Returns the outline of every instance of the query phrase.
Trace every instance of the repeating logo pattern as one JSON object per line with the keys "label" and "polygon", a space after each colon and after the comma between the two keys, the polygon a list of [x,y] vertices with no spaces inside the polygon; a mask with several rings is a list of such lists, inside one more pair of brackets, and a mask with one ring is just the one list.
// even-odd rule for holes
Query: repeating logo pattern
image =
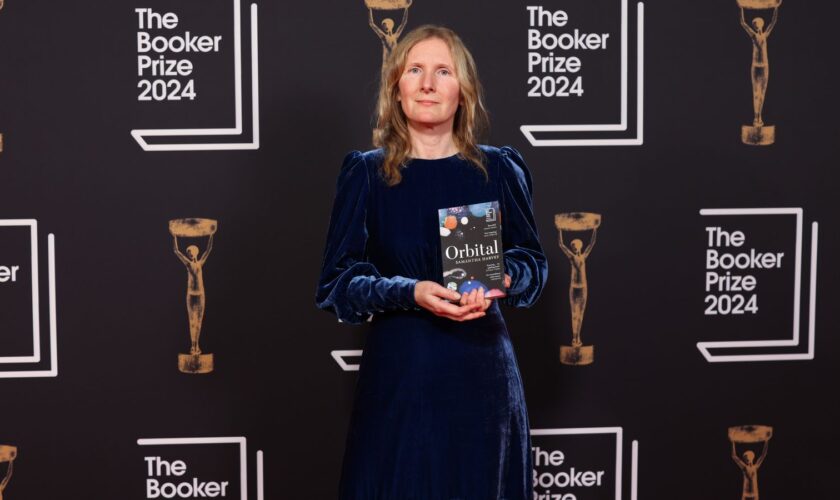
{"label": "repeating logo pattern", "polygon": [[16,446],[8,445],[0,445],[0,465],[5,464],[6,468],[5,473],[0,483],[0,500],[3,500],[6,489],[12,476],[15,458],[17,458],[18,450]]}
{"label": "repeating logo pattern", "polygon": [[[0,323],[4,342],[0,343],[0,378],[32,378],[55,377],[58,372],[55,243],[55,235],[49,234],[47,240],[48,246],[46,271],[48,288],[48,338],[44,339],[42,333],[42,319],[44,311],[41,305],[41,274],[42,268],[39,250],[38,221],[34,219],[8,219],[0,221],[0,258],[13,260],[4,262],[0,266],[0,295],[9,308],[0,317]],[[43,354],[45,347],[48,354],[45,360]],[[16,349],[12,353],[5,349]]]}
{"label": "repeating logo pattern", "polygon": [[[737,317],[745,318],[774,315],[782,311],[762,307],[762,302],[770,298],[770,293],[761,293],[763,280],[784,278],[786,270],[792,270],[792,323],[791,339],[739,339],[698,342],[697,347],[709,363],[724,362],[742,362],[811,360],[815,357],[817,274],[818,222],[811,223],[808,323],[807,327],[808,335],[807,345],[802,346],[801,329],[803,278],[803,266],[804,212],[800,207],[788,208],[743,208],[701,209],[700,215],[715,223],[705,226],[706,239],[704,316],[715,321],[714,327],[719,333],[727,325],[732,325]],[[766,222],[761,226],[764,239],[770,239],[775,245],[792,244],[794,254],[777,250],[765,251],[752,247],[750,236],[760,237],[758,228],[751,232],[737,229],[757,219]],[[793,222],[793,235],[779,232],[784,221]],[[777,220],[775,227],[765,225],[768,220]],[[766,332],[755,323],[753,331]]]}
{"label": "repeating logo pattern", "polygon": [[[782,0],[738,0],[738,5],[740,9],[740,19],[741,25],[747,33],[752,43],[752,60],[750,73],[752,84],[754,118],[752,125],[743,125],[741,139],[744,144],[753,145],[769,145],[775,143],[775,126],[763,124],[762,112],[767,92],[770,70],[768,51],[768,39],[776,25]],[[748,23],[745,18],[745,10],[753,11],[772,9],[772,16],[770,22],[766,25],[763,17],[756,15]]]}
{"label": "repeating logo pattern", "polygon": [[[409,8],[411,7],[413,0],[365,0],[365,5],[368,9],[368,19],[370,27],[381,41],[382,45],[382,64],[384,69],[385,62],[393,49],[397,44],[400,36],[403,32],[407,24]],[[391,16],[393,12],[401,12],[400,21],[396,22]],[[381,20],[377,23],[375,13],[381,13]]]}
{"label": "repeating logo pattern", "polygon": [[[191,345],[189,354],[178,354],[178,367],[181,372],[194,374],[211,372],[214,367],[214,361],[213,354],[202,352],[199,346],[199,339],[205,310],[206,300],[203,273],[203,267],[213,247],[213,239],[218,227],[217,221],[210,219],[192,218],[169,220],[169,231],[173,237],[174,253],[186,268],[188,277],[186,299]],[[202,239],[206,237],[206,243],[203,251],[195,244],[188,245],[183,251],[179,246],[178,237],[185,238]]]}
{"label": "repeating logo pattern", "polygon": [[[212,81],[196,82],[195,78],[185,79],[192,76],[194,65],[191,59],[179,58],[182,54],[209,53],[218,53],[225,42],[222,35],[191,36],[190,31],[170,36],[170,31],[178,29],[182,21],[175,12],[157,12],[150,8],[136,8],[135,14],[138,21],[137,44],[137,57],[139,101],[153,102],[191,100],[200,99],[199,83],[212,86]],[[241,0],[233,0],[233,44],[234,107],[235,125],[231,127],[152,129],[139,128],[130,131],[132,136],[144,151],[191,151],[255,150],[260,148],[259,106],[258,15],[256,4],[251,4],[250,13],[251,119],[251,140],[247,142],[218,141],[218,137],[241,137],[245,131],[243,125],[243,85]],[[164,32],[159,35],[151,33]]]}
{"label": "repeating logo pattern", "polygon": [[[625,483],[624,429],[620,427],[592,427],[580,428],[532,429],[533,487],[535,500],[573,500],[591,498],[609,498],[621,500],[626,490]],[[638,500],[639,443],[634,439],[631,444],[629,478],[630,476],[629,496],[631,500]]]}
{"label": "repeating logo pattern", "polygon": [[[732,448],[732,458],[741,471],[743,475],[742,500],[759,500],[758,470],[764,462],[767,455],[770,440],[773,434],[773,428],[769,426],[759,425],[729,427],[728,434]],[[760,451],[750,449],[755,445],[760,446]]]}
{"label": "repeating logo pattern", "polygon": [[[564,254],[568,258],[571,268],[569,292],[572,332],[572,346],[564,345],[560,348],[560,362],[567,365],[586,365],[594,362],[594,345],[584,345],[581,339],[581,332],[588,295],[588,286],[586,270],[586,260],[594,247],[598,229],[601,224],[601,215],[596,213],[574,212],[555,215],[555,225],[559,234],[559,245]],[[563,232],[592,232],[588,242],[585,248],[582,239],[574,238],[567,245]]]}
{"label": "repeating logo pattern", "polygon": [[[145,438],[136,440],[143,452],[142,460],[146,478],[143,498],[151,499],[164,498],[220,498],[249,500],[249,476],[247,439],[242,436],[225,437]],[[264,500],[264,454],[261,450],[256,452],[256,500]]]}
{"label": "repeating logo pattern", "polygon": [[[636,3],[635,69],[631,66],[630,43],[630,12],[628,0],[603,2],[602,19],[620,18],[620,33],[597,30],[590,31],[578,24],[574,8],[581,9],[581,4],[545,1],[542,5],[525,5],[528,16],[527,42],[528,98],[539,102],[544,109],[556,109],[556,117],[539,121],[521,125],[520,130],[532,146],[641,146],[644,141],[644,3]],[[598,79],[586,77],[591,58],[620,49],[620,63],[608,73],[618,82],[619,102],[617,120],[606,123],[593,123],[583,116],[577,123],[561,122],[568,114],[562,106],[563,101],[571,99],[588,100],[587,109],[593,110],[600,105],[598,97],[590,99],[589,82]],[[631,70],[635,75],[635,124],[630,123],[631,91]],[[632,137],[623,137],[631,127],[636,128]]]}

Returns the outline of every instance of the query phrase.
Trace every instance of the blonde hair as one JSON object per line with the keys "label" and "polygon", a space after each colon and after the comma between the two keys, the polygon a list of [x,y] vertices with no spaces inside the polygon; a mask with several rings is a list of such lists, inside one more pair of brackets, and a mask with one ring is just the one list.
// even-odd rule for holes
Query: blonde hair
{"label": "blonde hair", "polygon": [[474,59],[457,34],[448,28],[434,25],[425,25],[415,29],[402,38],[392,51],[383,68],[377,104],[377,122],[373,132],[373,144],[384,149],[384,158],[381,168],[381,174],[389,187],[398,184],[402,178],[401,170],[409,158],[411,146],[406,117],[398,100],[400,79],[404,71],[408,52],[419,42],[434,38],[444,41],[451,52],[460,89],[461,102],[455,114],[453,128],[453,139],[460,156],[468,161],[487,175],[483,154],[478,145],[478,136],[487,127],[488,117],[483,101],[483,93]]}

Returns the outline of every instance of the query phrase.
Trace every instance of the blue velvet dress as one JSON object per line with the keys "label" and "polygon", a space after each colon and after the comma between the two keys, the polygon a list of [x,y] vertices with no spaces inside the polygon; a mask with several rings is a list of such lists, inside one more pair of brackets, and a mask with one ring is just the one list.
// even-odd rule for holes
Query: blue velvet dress
{"label": "blue velvet dress", "polygon": [[412,159],[402,170],[402,182],[391,188],[380,178],[381,150],[349,153],[340,172],[316,301],[320,308],[334,312],[340,321],[355,324],[372,321],[364,350],[344,458],[339,497],[343,500],[531,500],[532,469],[528,420],[521,379],[513,348],[498,303],[494,303],[484,317],[462,323],[438,317],[416,307],[413,288],[417,280],[442,280],[438,209],[498,200],[500,204],[505,270],[513,280],[503,304],[526,308],[537,300],[548,273],[532,214],[531,179],[520,154],[511,148],[483,147],[489,177],[458,156],[433,160]]}

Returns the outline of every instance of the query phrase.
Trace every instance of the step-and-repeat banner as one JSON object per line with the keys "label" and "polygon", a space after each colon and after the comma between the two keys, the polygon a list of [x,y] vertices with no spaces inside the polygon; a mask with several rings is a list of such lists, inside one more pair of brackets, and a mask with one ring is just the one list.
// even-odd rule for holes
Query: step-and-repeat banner
{"label": "step-and-repeat banner", "polygon": [[339,165],[348,150],[369,148],[376,89],[383,60],[404,33],[424,23],[446,24],[461,35],[477,59],[493,123],[487,142],[521,150],[534,178],[535,215],[550,267],[549,283],[535,308],[505,311],[522,370],[531,421],[535,500],[833,498],[836,494],[838,398],[837,288],[838,158],[836,1],[766,0],[679,2],[612,0],[503,1],[385,0],[320,1],[174,0],[63,2],[0,0],[0,498],[11,500],[68,498],[113,499],[200,498],[334,499],[366,327],[344,325],[314,307],[314,293]]}

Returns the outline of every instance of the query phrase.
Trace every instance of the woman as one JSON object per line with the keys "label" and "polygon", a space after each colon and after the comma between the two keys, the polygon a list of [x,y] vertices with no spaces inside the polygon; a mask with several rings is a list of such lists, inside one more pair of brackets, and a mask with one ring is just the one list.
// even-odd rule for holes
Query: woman
{"label": "woman", "polygon": [[349,153],[340,172],[316,301],[320,308],[334,312],[340,321],[359,324],[373,317],[364,352],[342,470],[340,498],[346,500],[393,499],[530,500],[531,466],[528,423],[521,378],[503,318],[495,301],[485,300],[482,289],[461,295],[438,284],[442,274],[437,209],[498,200],[500,204],[507,293],[502,302],[523,308],[535,303],[545,283],[547,268],[532,215],[531,180],[521,156],[513,149],[476,146],[475,131],[486,116],[474,61],[456,34],[445,28],[424,25],[410,33],[394,48],[384,72],[378,99],[378,121],[373,140],[380,150]]}

